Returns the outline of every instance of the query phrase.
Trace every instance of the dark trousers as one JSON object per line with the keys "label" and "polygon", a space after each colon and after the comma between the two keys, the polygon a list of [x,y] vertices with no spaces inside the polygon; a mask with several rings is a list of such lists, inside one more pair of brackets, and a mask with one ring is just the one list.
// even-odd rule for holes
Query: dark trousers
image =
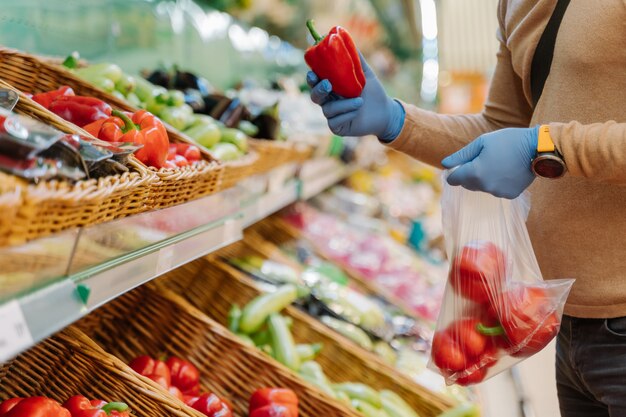
{"label": "dark trousers", "polygon": [[583,319],[563,316],[562,326],[557,339],[556,354],[556,377],[561,417],[626,417],[626,317],[610,319]]}

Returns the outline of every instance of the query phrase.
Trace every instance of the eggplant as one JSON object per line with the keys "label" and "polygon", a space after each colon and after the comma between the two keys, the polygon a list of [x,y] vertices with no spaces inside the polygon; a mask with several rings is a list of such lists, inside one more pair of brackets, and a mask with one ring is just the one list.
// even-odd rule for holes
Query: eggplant
{"label": "eggplant", "polygon": [[280,129],[280,122],[278,110],[279,103],[278,101],[272,105],[266,108],[257,116],[251,122],[258,127],[259,131],[255,137],[265,139],[275,140],[279,139]]}
{"label": "eggplant", "polygon": [[191,89],[195,89],[199,91],[202,96],[206,96],[213,92],[213,89],[209,82],[204,78],[196,75],[190,72],[182,71],[175,69],[175,73],[171,80],[171,88],[182,90]]}
{"label": "eggplant", "polygon": [[171,75],[166,71],[162,69],[159,69],[154,71],[147,76],[145,78],[151,83],[168,89],[171,81]]}

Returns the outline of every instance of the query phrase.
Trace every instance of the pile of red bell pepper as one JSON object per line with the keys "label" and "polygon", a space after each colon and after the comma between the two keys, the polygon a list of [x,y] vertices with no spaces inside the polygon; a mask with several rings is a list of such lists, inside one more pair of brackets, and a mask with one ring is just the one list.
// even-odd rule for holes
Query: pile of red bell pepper
{"label": "pile of red bell pepper", "polygon": [[292,390],[284,388],[263,388],[255,391],[249,401],[249,417],[298,417],[298,399],[296,395]]}
{"label": "pile of red bell pepper", "polygon": [[8,399],[0,404],[0,417],[130,417],[129,408],[127,404],[118,402],[108,402],[96,399],[91,400],[81,395],[77,395],[70,398],[62,405],[58,402],[52,399],[41,396],[25,398],[19,398],[19,397]]}
{"label": "pile of red bell pepper", "polygon": [[[69,86],[63,86],[56,90],[32,95],[32,99],[54,113],[66,120],[82,128],[99,139],[110,142],[122,142],[133,143],[143,145],[135,154],[140,161],[149,166],[157,168],[175,168],[188,165],[201,159],[199,148],[192,145],[181,144],[171,145],[177,150],[172,156],[167,132],[162,122],[154,115],[144,110],[133,113],[114,110],[104,101],[91,97],[77,96]],[[182,150],[178,150],[179,145]]]}
{"label": "pile of red bell pepper", "polygon": [[165,361],[160,360],[144,355],[134,359],[129,365],[134,371],[153,380],[189,406],[197,410],[210,417],[232,417],[232,406],[226,400],[219,398],[216,394],[207,392],[201,393],[199,370],[191,363],[176,357],[170,357]]}
{"label": "pile of red bell pepper", "polygon": [[531,285],[521,283],[514,286],[507,283],[506,277],[510,268],[509,263],[503,251],[491,242],[477,241],[464,246],[452,263],[449,279],[451,286],[460,298],[458,302],[464,307],[461,316],[434,335],[432,349],[432,360],[446,377],[454,376],[457,384],[468,385],[480,382],[486,377],[489,369],[503,356],[524,357],[531,356],[545,347],[558,332],[560,321],[552,298],[548,290],[539,284]]}

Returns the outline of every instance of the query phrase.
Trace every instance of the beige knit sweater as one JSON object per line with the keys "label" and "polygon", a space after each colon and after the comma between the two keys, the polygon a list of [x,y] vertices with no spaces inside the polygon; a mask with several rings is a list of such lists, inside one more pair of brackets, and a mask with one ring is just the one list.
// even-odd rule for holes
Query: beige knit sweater
{"label": "beige knit sweater", "polygon": [[427,163],[438,165],[443,157],[457,150],[481,134],[507,127],[550,123],[551,134],[568,167],[568,174],[560,180],[536,179],[531,187],[532,203],[528,226],[534,248],[545,279],[572,278],[576,280],[565,309],[566,314],[580,317],[599,318],[626,316],[626,0],[572,0],[563,18],[556,42],[553,63],[540,100],[535,108],[531,105],[530,68],[536,46],[558,0],[501,0],[498,12],[500,27],[498,61],[484,110],[481,114],[452,116],[435,114],[404,103],[407,116],[401,134],[389,145]]}

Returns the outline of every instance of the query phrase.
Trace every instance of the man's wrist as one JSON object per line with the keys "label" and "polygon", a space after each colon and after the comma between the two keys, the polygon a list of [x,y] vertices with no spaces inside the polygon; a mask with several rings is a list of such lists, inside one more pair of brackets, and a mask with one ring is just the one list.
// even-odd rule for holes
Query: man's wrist
{"label": "man's wrist", "polygon": [[390,143],[398,137],[401,132],[404,125],[406,114],[405,110],[401,103],[397,99],[392,99],[391,109],[390,116],[386,131],[383,135],[379,136],[379,141],[386,143]]}

